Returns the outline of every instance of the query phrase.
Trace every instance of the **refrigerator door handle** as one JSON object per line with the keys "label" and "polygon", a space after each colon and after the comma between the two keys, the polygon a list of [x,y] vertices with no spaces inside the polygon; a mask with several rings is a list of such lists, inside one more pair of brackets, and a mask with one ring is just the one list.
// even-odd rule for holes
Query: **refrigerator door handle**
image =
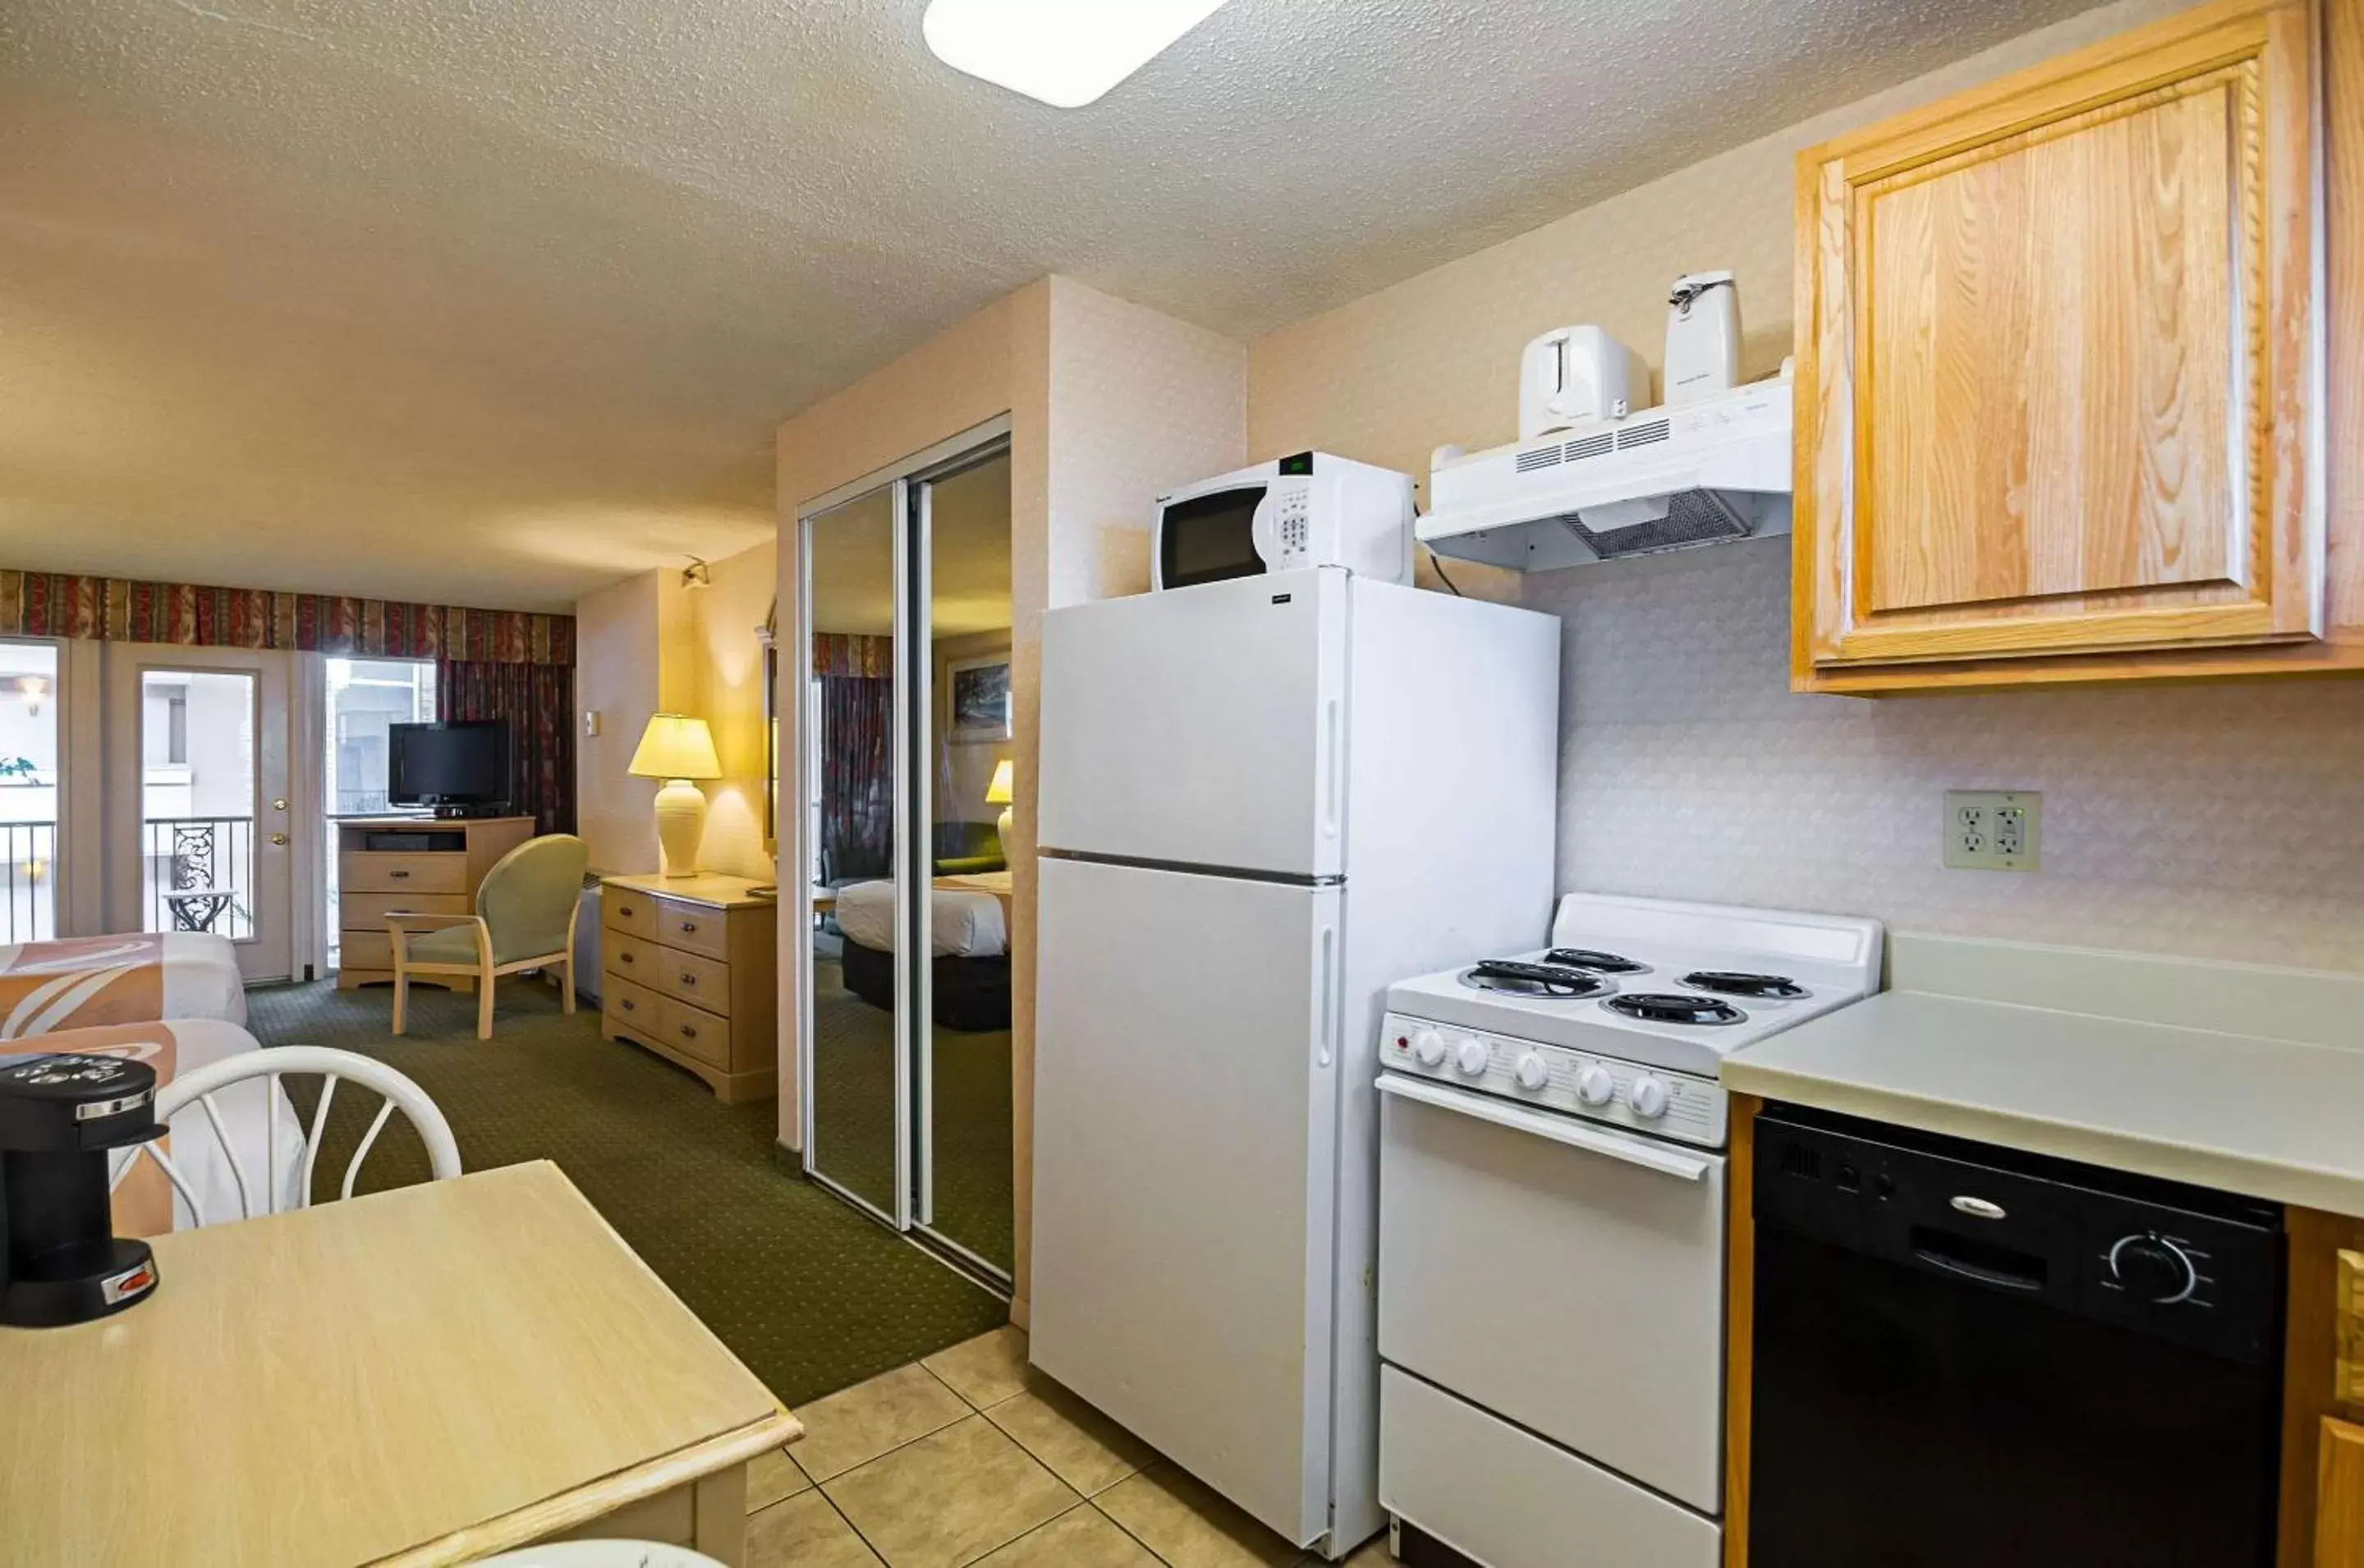
{"label": "refrigerator door handle", "polygon": [[1319,1030],[1317,1037],[1317,1065],[1327,1070],[1333,1062],[1337,1010],[1336,932],[1334,928],[1326,926],[1321,929],[1320,942],[1321,959],[1319,972],[1320,998]]}
{"label": "refrigerator door handle", "polygon": [[1344,768],[1342,730],[1343,710],[1341,700],[1333,695],[1324,703],[1322,731],[1324,767],[1322,792],[1323,817],[1321,830],[1325,838],[1336,838],[1340,831],[1343,810],[1342,799]]}

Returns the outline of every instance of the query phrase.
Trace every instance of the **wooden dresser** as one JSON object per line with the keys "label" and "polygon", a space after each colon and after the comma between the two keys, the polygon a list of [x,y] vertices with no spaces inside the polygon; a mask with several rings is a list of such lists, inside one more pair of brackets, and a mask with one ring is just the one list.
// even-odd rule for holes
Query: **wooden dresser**
{"label": "wooden dresser", "polygon": [[[414,817],[348,818],[336,823],[339,874],[340,989],[393,980],[390,940],[384,919],[388,913],[469,914],[482,879],[505,854],[535,835],[535,819],[530,817],[445,820]],[[472,992],[475,982],[466,975],[418,974],[413,982]]]}
{"label": "wooden dresser", "polygon": [[617,875],[604,879],[600,940],[603,1026],[607,1037],[638,1043],[697,1075],[726,1103],[776,1095],[776,902],[750,892],[757,884],[739,877],[702,873],[685,877]]}

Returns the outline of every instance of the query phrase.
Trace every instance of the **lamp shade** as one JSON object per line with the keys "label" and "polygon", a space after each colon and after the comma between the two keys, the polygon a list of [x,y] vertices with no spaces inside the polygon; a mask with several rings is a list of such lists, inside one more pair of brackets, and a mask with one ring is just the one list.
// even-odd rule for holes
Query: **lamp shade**
{"label": "lamp shade", "polygon": [[703,718],[675,714],[660,713],[652,716],[628,768],[634,776],[665,779],[711,780],[721,776],[718,755],[708,724]]}
{"label": "lamp shade", "polygon": [[1005,757],[998,762],[985,798],[987,804],[1003,806],[1011,804],[1014,799],[1014,762]]}

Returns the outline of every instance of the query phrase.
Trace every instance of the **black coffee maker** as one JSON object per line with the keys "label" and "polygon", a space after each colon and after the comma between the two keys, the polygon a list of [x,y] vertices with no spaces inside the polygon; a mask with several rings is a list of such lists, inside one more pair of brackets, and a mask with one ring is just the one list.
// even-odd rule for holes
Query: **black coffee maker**
{"label": "black coffee maker", "polygon": [[29,1328],[76,1324],[122,1310],[151,1295],[159,1278],[147,1243],[113,1236],[107,1152],[151,1140],[163,1132],[154,1115],[156,1072],[144,1062],[102,1055],[45,1053],[0,1056],[0,1324]]}

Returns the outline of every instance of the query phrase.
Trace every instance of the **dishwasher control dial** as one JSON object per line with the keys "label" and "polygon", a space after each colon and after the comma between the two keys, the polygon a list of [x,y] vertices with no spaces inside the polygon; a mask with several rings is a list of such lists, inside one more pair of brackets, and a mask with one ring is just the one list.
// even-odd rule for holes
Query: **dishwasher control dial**
{"label": "dishwasher control dial", "polygon": [[1548,1065],[1540,1054],[1532,1051],[1524,1053],[1518,1059],[1515,1069],[1516,1079],[1521,1088],[1531,1092],[1544,1090],[1549,1080]]}
{"label": "dishwasher control dial", "polygon": [[1473,1078],[1482,1075],[1490,1064],[1490,1052],[1485,1041],[1474,1037],[1465,1037],[1455,1048],[1455,1065],[1462,1074]]}
{"label": "dishwasher control dial", "polygon": [[1666,1083],[1654,1076],[1644,1074],[1634,1080],[1629,1088],[1629,1104],[1635,1114],[1646,1119],[1655,1119],[1664,1115],[1669,1104],[1669,1092]]}
{"label": "dishwasher control dial", "polygon": [[1432,1029],[1423,1029],[1414,1036],[1411,1044],[1412,1053],[1420,1064],[1432,1069],[1441,1066],[1447,1052],[1441,1033]]}
{"label": "dishwasher control dial", "polygon": [[1578,1098],[1587,1106],[1597,1107],[1607,1105],[1614,1095],[1615,1080],[1607,1068],[1596,1063],[1586,1066],[1578,1075],[1577,1084]]}
{"label": "dishwasher control dial", "polygon": [[2113,1245],[2107,1257],[2111,1277],[2130,1294],[2153,1305],[2172,1305],[2188,1299],[2198,1285],[2198,1270],[2192,1260],[2177,1243],[2153,1232],[2124,1236]]}

